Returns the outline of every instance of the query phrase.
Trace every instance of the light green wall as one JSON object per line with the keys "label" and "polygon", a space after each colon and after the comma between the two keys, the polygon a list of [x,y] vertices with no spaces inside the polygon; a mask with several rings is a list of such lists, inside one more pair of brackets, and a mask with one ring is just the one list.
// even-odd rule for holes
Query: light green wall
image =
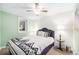
{"label": "light green wall", "polygon": [[2,25],[1,23],[1,31],[0,29],[1,35],[1,42],[0,46],[3,47],[5,46],[8,41],[12,38],[17,37],[21,37],[26,35],[26,33],[19,33],[18,30],[18,17],[9,13],[1,11],[0,10],[2,18],[1,21]]}
{"label": "light green wall", "polygon": [[1,45],[1,12],[0,14],[0,47]]}
{"label": "light green wall", "polygon": [[74,35],[75,43],[75,52],[74,50],[75,54],[78,54],[79,56],[79,31],[74,31]]}
{"label": "light green wall", "polygon": [[73,36],[74,42],[73,40],[74,48],[74,53],[75,55],[79,55],[79,30],[77,29],[76,31],[74,27]]}

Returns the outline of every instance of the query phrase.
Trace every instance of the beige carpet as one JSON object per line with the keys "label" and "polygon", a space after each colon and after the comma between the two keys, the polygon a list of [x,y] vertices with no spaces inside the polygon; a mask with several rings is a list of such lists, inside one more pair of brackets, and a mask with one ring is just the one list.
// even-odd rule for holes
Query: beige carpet
{"label": "beige carpet", "polygon": [[10,55],[8,48],[0,48],[0,55]]}
{"label": "beige carpet", "polygon": [[62,51],[56,48],[53,48],[53,47],[48,51],[47,55],[71,55],[73,54],[65,51]]}
{"label": "beige carpet", "polygon": [[63,54],[59,52],[54,49],[53,49],[49,50],[50,51],[46,54],[49,55],[63,55]]}
{"label": "beige carpet", "polygon": [[[56,49],[52,47],[48,52],[47,55],[71,55],[68,53],[63,52],[58,49]],[[0,55],[10,55],[8,48],[1,48],[0,51]]]}

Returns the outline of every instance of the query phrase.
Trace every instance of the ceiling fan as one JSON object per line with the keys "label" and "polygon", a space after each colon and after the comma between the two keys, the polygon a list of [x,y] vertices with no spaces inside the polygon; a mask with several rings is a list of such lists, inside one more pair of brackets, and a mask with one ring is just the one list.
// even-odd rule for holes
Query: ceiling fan
{"label": "ceiling fan", "polygon": [[[49,11],[45,7],[40,7],[40,4],[39,3],[36,3],[34,4],[34,8],[25,10],[28,12],[31,12],[35,10],[39,12],[44,12],[44,13],[47,13]],[[39,11],[38,10],[39,10]]]}

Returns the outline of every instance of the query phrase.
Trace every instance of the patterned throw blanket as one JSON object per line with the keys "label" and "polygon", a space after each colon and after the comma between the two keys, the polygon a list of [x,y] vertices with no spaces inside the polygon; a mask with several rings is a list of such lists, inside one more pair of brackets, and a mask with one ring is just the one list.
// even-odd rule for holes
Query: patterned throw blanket
{"label": "patterned throw blanket", "polygon": [[40,55],[45,55],[53,45],[54,43],[54,39],[52,37],[48,37],[34,36],[27,36],[29,37],[18,38],[14,38],[10,40],[9,40],[8,44],[9,52],[10,50],[11,54],[16,55],[37,55],[42,54]]}
{"label": "patterned throw blanket", "polygon": [[[28,44],[29,40],[22,40],[15,38],[17,39],[11,39],[11,41],[15,44],[27,55],[37,55],[38,49],[37,47],[33,47],[34,43],[35,42],[29,43]],[[9,42],[8,41],[8,43],[9,43]]]}

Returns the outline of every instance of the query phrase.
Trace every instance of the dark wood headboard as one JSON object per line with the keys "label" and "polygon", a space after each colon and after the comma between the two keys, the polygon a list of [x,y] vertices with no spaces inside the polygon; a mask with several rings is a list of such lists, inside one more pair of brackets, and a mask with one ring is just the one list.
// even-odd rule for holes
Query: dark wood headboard
{"label": "dark wood headboard", "polygon": [[47,32],[49,33],[49,37],[53,37],[54,39],[55,35],[54,31],[46,28],[41,28],[43,29],[40,29],[36,32],[40,31]]}

